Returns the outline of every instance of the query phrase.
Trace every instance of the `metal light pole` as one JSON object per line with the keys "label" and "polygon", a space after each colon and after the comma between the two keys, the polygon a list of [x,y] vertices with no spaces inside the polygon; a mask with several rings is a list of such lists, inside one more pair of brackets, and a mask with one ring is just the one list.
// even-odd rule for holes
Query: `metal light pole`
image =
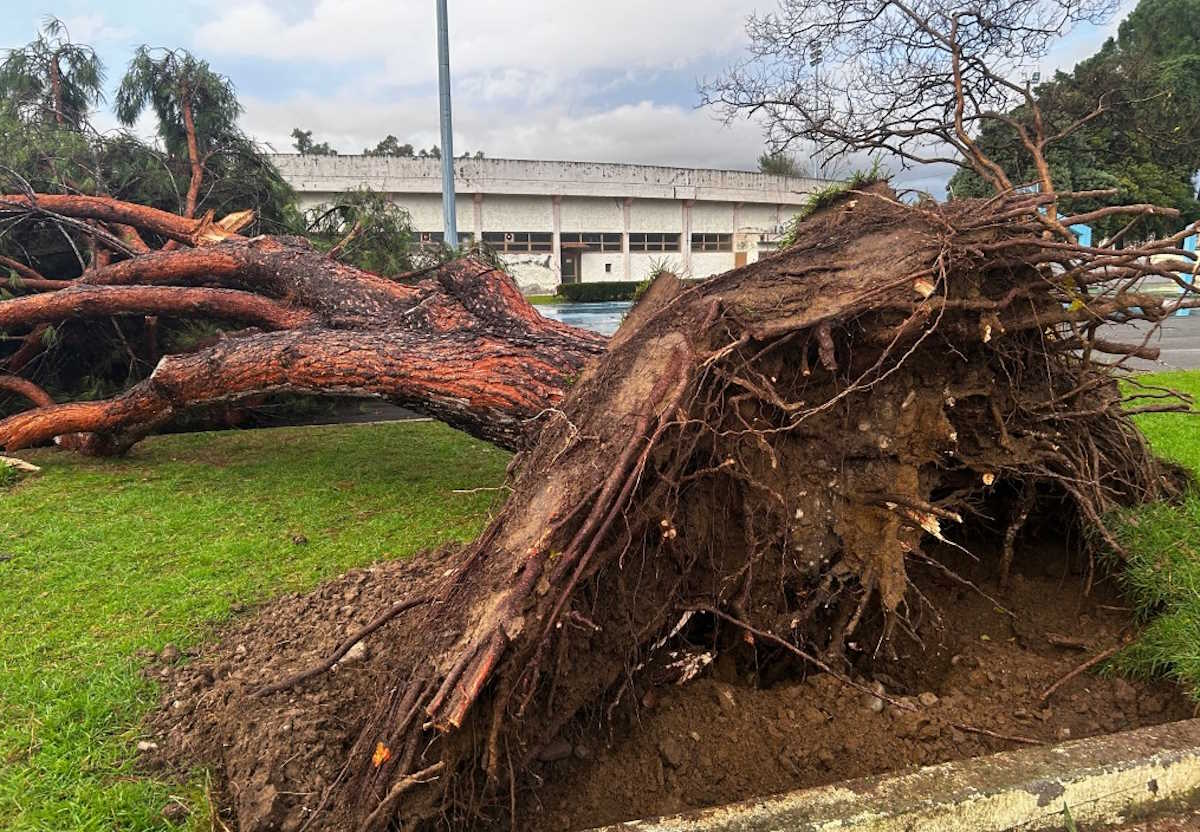
{"label": "metal light pole", "polygon": [[439,91],[442,169],[443,212],[444,222],[444,243],[451,248],[457,248],[458,242],[456,219],[453,146],[452,141],[452,130],[448,30],[447,0],[436,0],[439,74]]}

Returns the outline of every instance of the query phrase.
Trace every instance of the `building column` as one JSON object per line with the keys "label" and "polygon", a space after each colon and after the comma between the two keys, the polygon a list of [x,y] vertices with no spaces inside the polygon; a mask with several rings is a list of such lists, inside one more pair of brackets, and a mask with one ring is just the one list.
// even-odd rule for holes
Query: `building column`
{"label": "building column", "polygon": [[624,280],[629,281],[633,280],[631,269],[630,240],[632,198],[626,197],[623,201],[623,217],[622,248],[623,268]]}
{"label": "building column", "polygon": [[692,208],[695,200],[681,200],[682,211],[681,220],[681,231],[680,248],[683,272],[690,276],[692,265],[691,234],[692,224]]}
{"label": "building column", "polygon": [[735,202],[733,205],[733,234],[737,235],[741,228],[741,214],[744,203],[742,202]]}
{"label": "building column", "polygon": [[483,194],[477,191],[473,196],[473,221],[475,240],[475,244],[480,244],[482,241],[483,228],[482,215]]}
{"label": "building column", "polygon": [[561,266],[561,203],[562,197],[558,195],[552,195],[552,270],[558,277],[558,282],[562,283]]}

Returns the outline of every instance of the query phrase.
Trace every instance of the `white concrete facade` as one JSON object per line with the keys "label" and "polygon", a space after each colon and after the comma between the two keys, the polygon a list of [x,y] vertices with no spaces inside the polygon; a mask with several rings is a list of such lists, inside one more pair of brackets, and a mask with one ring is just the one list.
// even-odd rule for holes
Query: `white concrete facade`
{"label": "white concrete facade", "polygon": [[[526,293],[552,293],[561,282],[639,281],[661,264],[686,277],[706,277],[758,259],[758,241],[772,239],[823,181],[750,172],[601,163],[492,159],[455,160],[456,211],[459,234],[487,243],[499,251]],[[434,159],[351,156],[305,156],[290,154],[271,157],[287,181],[296,189],[303,210],[333,201],[338,193],[365,186],[386,194],[409,213],[415,231],[440,236],[442,229],[440,162]]]}

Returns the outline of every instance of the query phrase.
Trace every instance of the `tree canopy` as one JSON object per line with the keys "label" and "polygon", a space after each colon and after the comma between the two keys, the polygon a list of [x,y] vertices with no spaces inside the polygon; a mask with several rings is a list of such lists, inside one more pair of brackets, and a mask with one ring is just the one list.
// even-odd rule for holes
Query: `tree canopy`
{"label": "tree canopy", "polygon": [[396,136],[389,134],[385,139],[381,141],[372,149],[364,148],[363,155],[372,156],[402,157],[409,158],[414,156],[414,149],[413,145],[408,143],[401,145]]}
{"label": "tree canopy", "polygon": [[293,140],[293,147],[302,155],[333,156],[338,155],[336,150],[332,148],[328,142],[315,143],[312,138],[313,130],[306,131],[296,126],[291,133]]}
{"label": "tree canopy", "polygon": [[57,18],[48,17],[34,41],[23,47],[9,50],[0,66],[0,96],[27,122],[52,122],[77,128],[83,125],[91,108],[103,101],[104,66],[92,47],[73,43],[65,24]]}
{"label": "tree canopy", "polygon": [[241,144],[244,138],[235,121],[242,111],[232,84],[227,78],[212,71],[207,62],[197,58],[184,50],[156,49],[143,46],[138,48],[117,91],[115,109],[118,120],[130,127],[148,107],[156,116],[158,133],[171,156],[188,158],[191,175],[184,212],[189,218],[195,214],[206,163],[214,154]]}
{"label": "tree canopy", "polygon": [[[971,168],[1000,191],[1013,186],[1004,169],[979,152],[972,135],[991,120],[1009,123],[1003,113],[1028,92],[1010,78],[1014,69],[1045,57],[1054,42],[1078,23],[1101,23],[1113,13],[1114,0],[836,0],[781,0],[778,11],[749,17],[749,57],[703,87],[703,99],[729,119],[756,114],[765,123],[770,151],[783,152],[800,143],[810,143],[821,158],[830,159],[858,152],[885,152],[906,164],[943,162]],[[1024,137],[1040,157],[1043,148],[1066,136],[1042,131]]]}
{"label": "tree canopy", "polygon": [[[6,167],[0,178],[5,192],[67,193],[110,197],[174,213],[185,212],[195,183],[193,212],[213,211],[218,217],[250,208],[256,218],[250,232],[302,233],[304,228],[293,191],[270,162],[237,127],[238,104],[231,84],[187,53],[139,49],[113,103],[121,120],[131,124],[146,107],[156,114],[161,142],[152,144],[125,130],[99,132],[91,124],[95,109],[104,102],[100,90],[105,68],[90,47],[72,43],[61,24],[51,20],[31,44],[8,51],[1,66],[6,95],[0,97],[0,156]],[[130,346],[148,342],[140,318],[115,321],[74,321],[39,330],[30,373],[52,390],[74,397],[102,395],[151,370],[153,354]],[[0,296],[27,295],[38,289],[25,278],[39,274],[55,280],[70,280],[105,263],[112,254],[85,226],[67,226],[49,216],[18,212],[0,217]],[[150,232],[117,242],[124,246],[157,248],[169,241]],[[185,330],[166,320],[157,332],[167,346]],[[51,77],[57,53],[61,103],[56,105]],[[116,226],[95,226],[109,241],[128,232]],[[187,118],[194,128],[194,143],[188,139]],[[200,178],[196,179],[193,161],[200,162]]]}
{"label": "tree canopy", "polygon": [[766,151],[758,157],[758,167],[760,172],[770,174],[786,176],[799,176],[800,172],[794,155],[783,152],[774,152]]}
{"label": "tree canopy", "polygon": [[[1077,65],[1071,73],[1060,72],[1033,91],[1043,119],[1056,130],[1088,118],[1087,123],[1059,144],[1048,149],[1046,158],[1056,185],[1065,191],[1116,188],[1123,201],[1178,207],[1186,220],[1200,216],[1194,177],[1200,167],[1200,0],[1143,0],[1096,54]],[[1018,182],[1037,180],[1036,164],[1016,132],[1003,120],[986,122],[977,139],[980,149],[1003,167]],[[956,173],[949,186],[950,196],[979,196],[991,192],[990,183],[973,170]],[[1035,116],[1025,103],[1008,111],[1005,116],[1029,129]],[[1145,219],[1144,231],[1174,231],[1179,219]],[[1098,221],[1100,235],[1116,233],[1125,220],[1113,217]]]}

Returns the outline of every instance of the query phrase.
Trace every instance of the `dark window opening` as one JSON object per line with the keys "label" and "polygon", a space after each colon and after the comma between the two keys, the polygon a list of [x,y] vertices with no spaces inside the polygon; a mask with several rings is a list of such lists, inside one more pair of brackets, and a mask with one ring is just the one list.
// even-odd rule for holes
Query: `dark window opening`
{"label": "dark window opening", "polygon": [[665,233],[630,233],[629,238],[630,251],[680,251],[680,235]]}
{"label": "dark window opening", "polygon": [[691,237],[692,250],[700,252],[727,252],[732,251],[732,234],[708,233],[694,233]]}
{"label": "dark window opening", "polygon": [[482,237],[483,242],[497,251],[506,252],[550,252],[553,248],[553,235],[548,232],[483,232]]}
{"label": "dark window opening", "polygon": [[562,245],[577,248],[581,250],[601,252],[621,252],[621,233],[564,232],[560,234],[560,241]]}

